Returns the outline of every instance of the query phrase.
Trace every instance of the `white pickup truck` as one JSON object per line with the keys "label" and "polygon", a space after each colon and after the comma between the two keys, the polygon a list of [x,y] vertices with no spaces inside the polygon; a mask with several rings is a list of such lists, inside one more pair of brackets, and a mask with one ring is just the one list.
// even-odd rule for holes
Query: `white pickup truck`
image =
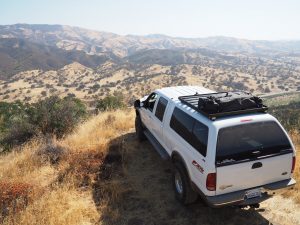
{"label": "white pickup truck", "polygon": [[259,207],[259,203],[269,198],[279,189],[290,187],[297,182],[291,177],[295,166],[295,149],[287,133],[278,121],[272,116],[263,111],[255,110],[232,114],[228,113],[224,115],[210,117],[203,114],[194,107],[181,99],[182,96],[216,93],[203,87],[191,86],[161,88],[155,91],[149,95],[135,102],[136,116],[136,134],[140,141],[148,139],[163,158],[172,160],[174,165],[173,182],[176,198],[185,205],[194,202],[199,195],[212,207],[219,207],[227,205]]}

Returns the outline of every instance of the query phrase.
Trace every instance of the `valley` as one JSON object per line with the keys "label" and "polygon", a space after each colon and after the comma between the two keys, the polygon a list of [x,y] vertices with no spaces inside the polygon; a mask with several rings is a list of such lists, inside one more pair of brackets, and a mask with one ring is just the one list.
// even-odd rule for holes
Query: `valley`
{"label": "valley", "polygon": [[[151,90],[172,85],[199,85],[219,91],[240,90],[248,91],[257,94],[283,92],[300,90],[300,52],[297,46],[298,42],[261,42],[222,37],[202,39],[194,39],[174,38],[161,35],[139,36],[122,36],[109,33],[85,30],[80,28],[55,25],[34,25],[19,24],[8,26],[0,26],[0,100],[11,101],[19,100],[29,102],[34,102],[41,98],[53,95],[66,96],[75,96],[90,104],[96,100],[108,95],[122,94],[127,103],[131,103],[134,99],[147,93]],[[293,51],[290,46],[294,46]]]}

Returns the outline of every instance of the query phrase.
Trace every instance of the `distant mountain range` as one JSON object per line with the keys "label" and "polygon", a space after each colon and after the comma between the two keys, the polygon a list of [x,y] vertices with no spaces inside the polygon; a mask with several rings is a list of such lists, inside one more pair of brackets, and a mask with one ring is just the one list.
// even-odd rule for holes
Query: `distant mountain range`
{"label": "distant mountain range", "polygon": [[81,50],[89,54],[101,55],[110,52],[120,57],[128,56],[140,50],[151,49],[195,48],[208,48],[217,51],[236,52],[259,53],[265,53],[270,51],[275,52],[300,52],[300,41],[257,41],[227,37],[190,38],[172,37],[154,34],[145,36],[129,35],[124,36],[106,32],[100,32],[76,27],[57,25],[40,25],[16,24],[14,25],[6,25],[0,26],[0,37],[5,38],[11,38],[26,39],[35,43],[58,47],[67,50]]}
{"label": "distant mountain range", "polygon": [[300,54],[300,41],[255,41],[226,37],[190,38],[178,38],[155,34],[143,36],[129,35],[124,36],[106,32],[101,32],[75,27],[59,25],[42,25],[16,24],[14,25],[4,25],[0,26],[0,79],[6,79],[21,71],[34,69],[51,70],[55,70],[73,62],[78,62],[83,65],[89,67],[94,68],[106,62],[122,63],[127,62],[131,63],[146,64],[176,65],[185,63],[190,64],[197,64],[205,58],[210,57],[220,58],[224,57],[229,58],[231,54],[243,54],[261,56],[279,54]]}
{"label": "distant mountain range", "polygon": [[119,91],[127,95],[127,101],[157,88],[172,85],[200,85],[217,90],[246,90],[260,93],[289,91],[300,90],[300,41],[257,41],[226,37],[190,38],[169,37],[165,35],[153,34],[144,36],[130,35],[120,35],[74,27],[58,25],[42,25],[17,24],[0,26],[0,100],[12,101],[18,99],[29,101],[34,101],[51,94],[66,95],[73,94],[88,101]]}

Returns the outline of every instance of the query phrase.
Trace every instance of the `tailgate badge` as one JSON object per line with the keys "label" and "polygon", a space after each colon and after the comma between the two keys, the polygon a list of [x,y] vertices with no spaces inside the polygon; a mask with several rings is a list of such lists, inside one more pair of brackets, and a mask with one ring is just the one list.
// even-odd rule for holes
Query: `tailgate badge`
{"label": "tailgate badge", "polygon": [[234,186],[232,185],[223,185],[219,187],[219,189],[224,190],[227,188]]}

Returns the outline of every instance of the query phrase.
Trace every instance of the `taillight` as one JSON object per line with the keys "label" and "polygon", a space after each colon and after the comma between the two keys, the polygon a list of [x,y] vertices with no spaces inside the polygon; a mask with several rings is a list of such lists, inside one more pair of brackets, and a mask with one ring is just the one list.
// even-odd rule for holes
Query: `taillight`
{"label": "taillight", "polygon": [[296,161],[296,157],[294,155],[293,157],[292,164],[291,173],[293,173],[295,168]]}
{"label": "taillight", "polygon": [[211,191],[215,191],[216,189],[216,173],[209,173],[207,176],[206,182],[206,186],[207,190]]}
{"label": "taillight", "polygon": [[239,121],[243,122],[249,122],[253,120],[251,119],[243,119]]}

